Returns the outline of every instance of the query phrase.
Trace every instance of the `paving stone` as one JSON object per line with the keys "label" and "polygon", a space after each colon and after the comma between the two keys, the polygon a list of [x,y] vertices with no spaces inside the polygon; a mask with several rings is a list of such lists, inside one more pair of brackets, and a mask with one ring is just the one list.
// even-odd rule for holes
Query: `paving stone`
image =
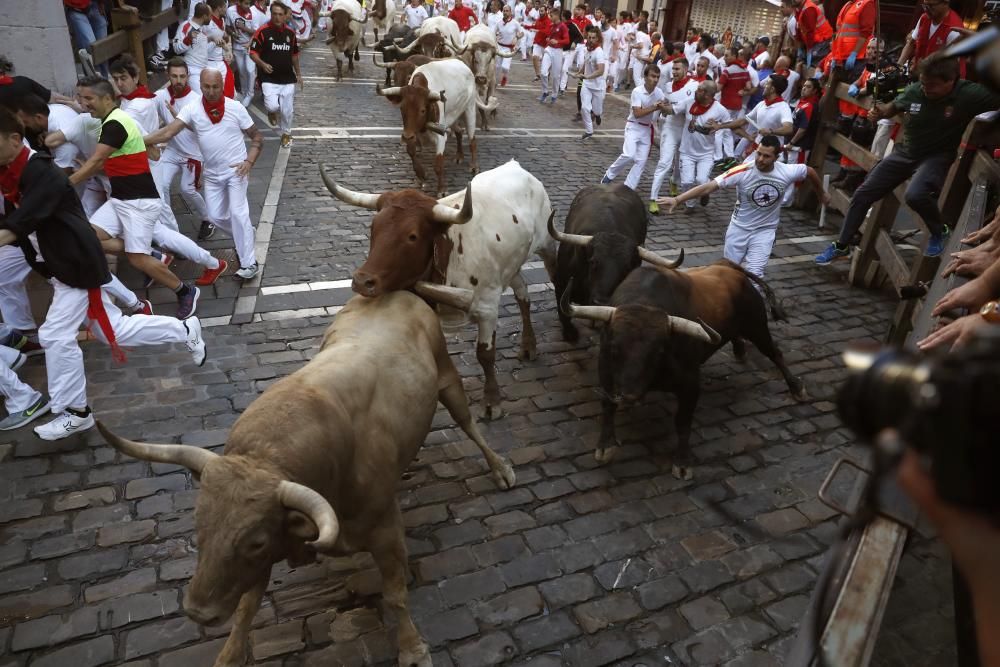
{"label": "paving stone", "polygon": [[735,650],[727,641],[725,637],[719,630],[711,628],[674,644],[670,647],[681,659],[685,665],[717,665],[734,656]]}
{"label": "paving stone", "polygon": [[439,584],[439,589],[443,603],[448,607],[467,603],[474,600],[483,599],[504,591],[506,587],[499,571],[494,567],[466,574],[458,575],[447,579]]}
{"label": "paving stone", "polygon": [[[65,607],[73,603],[76,597],[74,587],[67,585],[58,585],[39,589],[28,593],[23,592],[17,593],[0,598],[0,618],[9,618],[28,619],[41,617],[51,611]],[[0,641],[0,647],[4,643]]]}
{"label": "paving stone", "polygon": [[180,590],[165,590],[126,596],[107,601],[99,609],[102,630],[121,627],[136,622],[169,616],[180,610]]}
{"label": "paving stone", "polygon": [[143,521],[128,522],[102,528],[97,533],[97,544],[101,547],[110,547],[125,543],[144,541],[152,536],[155,532],[156,522],[152,520],[141,520]]}
{"label": "paving stone", "polygon": [[729,644],[738,649],[750,646],[758,646],[776,635],[777,631],[762,620],[749,616],[742,616],[725,622],[717,626],[719,630],[729,643]]}
{"label": "paving stone", "polygon": [[432,581],[455,576],[476,569],[476,563],[471,551],[468,547],[460,547],[426,557],[418,561],[418,567],[423,581]]}
{"label": "paving stone", "polygon": [[21,541],[13,541],[6,544],[0,545],[0,570],[22,563],[26,558],[28,549],[27,545]]}
{"label": "paving stone", "polygon": [[627,630],[639,649],[661,648],[679,641],[690,636],[692,632],[682,617],[676,611],[672,610],[662,613],[646,616],[631,623],[627,626]]}
{"label": "paving stone", "polygon": [[527,553],[527,549],[520,535],[507,535],[507,536],[472,546],[472,552],[480,565],[485,567],[510,561]]}
{"label": "paving stone", "polygon": [[805,616],[809,603],[809,598],[804,595],[796,595],[781,600],[765,608],[765,613],[781,632],[788,631],[799,626]]}
{"label": "paving stone", "polygon": [[688,590],[680,578],[675,576],[669,576],[644,583],[636,588],[640,603],[646,610],[656,610],[680,600],[687,596]]}
{"label": "paving stone", "polygon": [[679,611],[693,629],[697,631],[717,624],[728,619],[730,616],[725,606],[717,600],[707,595],[684,604],[679,607]]}
{"label": "paving stone", "polygon": [[147,655],[169,649],[177,648],[184,644],[197,640],[200,636],[196,624],[185,618],[175,618],[142,625],[135,629],[126,632],[124,636],[124,658],[130,659]]}
{"label": "paving stone", "polygon": [[727,536],[718,531],[712,531],[686,538],[681,541],[682,545],[694,559],[701,561],[713,561],[736,548],[736,544],[731,541]]}
{"label": "paving stone", "polygon": [[19,623],[15,626],[11,647],[13,651],[23,651],[29,649],[47,646],[53,646],[96,632],[98,628],[98,614],[96,609],[85,607],[69,614],[48,616]]}
{"label": "paving stone", "polygon": [[6,570],[0,578],[0,594],[4,594],[16,591],[23,591],[41,585],[45,580],[45,566],[42,564],[32,564]]}
{"label": "paving stone", "polygon": [[72,526],[74,532],[82,532],[129,520],[129,508],[125,503],[103,507],[97,507],[80,511],[74,518]]}
{"label": "paving stone", "polygon": [[732,576],[722,563],[705,561],[677,573],[687,586],[695,593],[705,593],[733,580]]}
{"label": "paving stone", "polygon": [[94,575],[120,571],[128,560],[128,550],[121,549],[103,550],[65,558],[59,561],[57,568],[59,575],[65,579],[79,579]]}
{"label": "paving stone", "polygon": [[86,586],[84,590],[84,596],[87,603],[91,604],[112,598],[144,592],[151,590],[156,587],[156,571],[150,567],[145,569],[134,570],[125,575],[100,584]]}
{"label": "paving stone", "polygon": [[517,654],[517,649],[512,638],[505,632],[485,634],[475,641],[459,646],[453,649],[455,661],[460,667],[472,667],[497,665],[509,660]]}
{"label": "paving stone", "polygon": [[571,638],[580,634],[580,630],[565,612],[560,612],[537,619],[523,622],[514,628],[514,636],[524,652],[529,652],[542,648],[559,644]]}
{"label": "paving stone", "polygon": [[491,536],[496,537],[536,527],[536,521],[531,516],[520,510],[514,510],[501,514],[492,516],[484,519],[484,523]]}
{"label": "paving stone", "polygon": [[523,556],[503,565],[500,569],[501,576],[508,587],[515,587],[554,578],[560,575],[561,571],[554,557],[550,554],[533,555]]}
{"label": "paving stone", "polygon": [[501,627],[534,616],[542,612],[544,608],[542,598],[537,590],[533,587],[523,587],[494,597],[484,602],[474,602],[471,606],[475,614],[482,624],[487,627]]}
{"label": "paving stone", "polygon": [[773,535],[781,535],[808,527],[810,523],[809,519],[804,516],[794,508],[786,508],[764,514],[757,517],[757,522],[769,533]]}
{"label": "paving stone", "polygon": [[20,519],[24,519],[39,516],[42,512],[43,502],[39,499],[29,499],[27,500],[6,501],[0,505],[0,524],[6,523]]}
{"label": "paving stone", "polygon": [[84,551],[95,545],[95,532],[84,532],[82,533],[74,533],[41,539],[33,543],[31,550],[32,559],[51,559],[80,551]]}
{"label": "paving stone", "polygon": [[623,593],[618,593],[578,605],[572,610],[577,621],[586,633],[592,634],[613,624],[621,623],[633,619],[643,612],[630,595]]}
{"label": "paving stone", "polygon": [[114,638],[109,634],[65,647],[46,654],[34,660],[32,664],[41,667],[64,667],[69,664],[75,667],[94,667],[108,663],[115,659],[115,649]]}
{"label": "paving stone", "polygon": [[447,549],[469,543],[481,541],[486,538],[486,532],[482,525],[479,521],[472,520],[464,521],[460,524],[446,526],[435,531],[434,535],[440,545],[441,549]]}
{"label": "paving stone", "polygon": [[192,667],[196,665],[212,665],[226,643],[226,638],[221,638],[200,643],[175,651],[165,653],[158,658],[158,667]]}
{"label": "paving stone", "polygon": [[631,588],[648,580],[654,576],[654,570],[644,560],[636,558],[630,558],[625,560],[606,563],[594,569],[594,575],[605,589],[609,591],[619,589]]}
{"label": "paving stone", "polygon": [[466,609],[461,608],[443,612],[421,619],[414,620],[424,640],[432,646],[440,646],[448,642],[460,640],[474,635],[479,631],[476,623]]}
{"label": "paving stone", "polygon": [[784,595],[796,592],[812,585],[815,580],[815,576],[804,564],[796,563],[784,567],[768,574],[763,577],[768,585],[780,595]]}
{"label": "paving stone", "polygon": [[250,639],[254,660],[259,661],[300,650],[304,647],[303,634],[303,625],[301,619],[295,620],[263,627],[252,631]]}
{"label": "paving stone", "polygon": [[735,586],[724,589],[719,595],[720,598],[733,615],[737,615],[765,605],[776,598],[777,594],[764,583],[760,577]]}

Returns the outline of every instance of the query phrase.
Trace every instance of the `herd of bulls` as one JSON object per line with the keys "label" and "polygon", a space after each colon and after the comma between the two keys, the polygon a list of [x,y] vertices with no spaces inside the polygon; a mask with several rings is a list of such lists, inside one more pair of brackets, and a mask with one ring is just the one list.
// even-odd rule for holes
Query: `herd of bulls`
{"label": "herd of bulls", "polygon": [[[506,490],[516,483],[512,467],[489,447],[474,422],[463,386],[446,346],[441,323],[474,321],[478,328],[475,353],[484,373],[483,407],[488,418],[498,415],[502,397],[495,369],[496,329],[502,293],[511,287],[522,317],[521,360],[532,360],[537,353],[522,265],[537,254],[553,282],[564,338],[572,343],[580,337],[572,319],[590,320],[600,327],[599,380],[603,411],[596,459],[603,464],[615,456],[615,411],[634,404],[651,390],[677,394],[675,477],[692,478],[689,441],[702,363],[728,341],[741,359],[748,339],[777,365],[795,399],[805,398],[802,383],[790,373],[770,335],[767,309],[776,320],[784,316],[768,285],[727,261],[681,272],[683,252],[672,262],[645,248],[648,216],[636,192],[622,185],[588,185],[574,197],[561,233],[543,183],[514,161],[476,175],[465,190],[437,200],[415,188],[376,194],[346,190],[322,167],[322,181],[337,199],[373,211],[368,258],[352,277],[355,296],[334,318],[315,357],[301,369],[271,386],[247,408],[231,429],[222,456],[195,446],[133,442],[98,426],[111,446],[138,459],[183,465],[201,482],[195,517],[198,565],[184,598],[185,613],[199,624],[221,625],[235,615],[229,637],[214,665],[243,665],[251,627],[275,564],[286,559],[293,566],[313,561],[316,555],[370,551],[382,575],[384,599],[397,615],[400,666],[431,667],[430,653],[409,615],[406,584],[407,558],[403,521],[396,498],[397,484],[425,441],[439,400],[485,457],[498,487]],[[405,141],[412,142],[432,124],[466,123],[475,166],[475,113],[482,108],[471,68],[450,58],[417,66],[406,84],[380,91],[403,108]]]}

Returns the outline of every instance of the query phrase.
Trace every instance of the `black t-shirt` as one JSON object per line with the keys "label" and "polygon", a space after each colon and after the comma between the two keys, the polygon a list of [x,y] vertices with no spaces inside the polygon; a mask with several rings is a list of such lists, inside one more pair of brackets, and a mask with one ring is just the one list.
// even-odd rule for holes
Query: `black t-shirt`
{"label": "black t-shirt", "polygon": [[[113,175],[109,174],[109,181],[111,185],[113,198],[121,200],[150,199],[159,199],[159,194],[149,168],[147,154],[143,152],[134,156],[128,156],[124,158],[110,158],[130,161],[134,173]],[[128,137],[126,129],[118,120],[109,120],[102,125],[99,143],[118,149],[124,145]]]}
{"label": "black t-shirt", "polygon": [[299,49],[295,33],[287,27],[278,28],[269,23],[263,26],[256,32],[251,40],[250,52],[257,55],[262,61],[272,66],[273,72],[267,73],[260,67],[257,72],[258,79],[263,83],[284,84],[292,84],[297,82],[292,58],[298,55]]}
{"label": "black t-shirt", "polygon": [[48,103],[52,95],[51,91],[32,79],[21,76],[14,76],[11,83],[0,85],[0,106],[11,107],[17,99],[32,94],[37,96],[47,103]]}
{"label": "black t-shirt", "polygon": [[818,119],[819,118],[818,109],[814,109],[811,116],[803,109],[800,108],[795,110],[793,118],[793,128],[797,130],[802,128],[806,130],[805,134],[796,142],[799,147],[805,150],[812,150],[819,126]]}

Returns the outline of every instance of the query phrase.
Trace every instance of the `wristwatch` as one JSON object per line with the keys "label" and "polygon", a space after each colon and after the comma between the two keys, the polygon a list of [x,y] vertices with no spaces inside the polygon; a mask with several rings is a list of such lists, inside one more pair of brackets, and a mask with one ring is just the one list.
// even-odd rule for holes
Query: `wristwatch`
{"label": "wristwatch", "polygon": [[995,301],[990,301],[984,304],[979,311],[981,316],[988,322],[993,323],[1000,323],[1000,301],[993,300]]}

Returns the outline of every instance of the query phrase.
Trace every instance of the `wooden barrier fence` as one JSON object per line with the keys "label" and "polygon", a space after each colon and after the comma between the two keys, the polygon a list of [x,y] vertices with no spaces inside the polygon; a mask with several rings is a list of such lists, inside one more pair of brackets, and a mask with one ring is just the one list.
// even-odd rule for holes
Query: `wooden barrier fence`
{"label": "wooden barrier fence", "polygon": [[147,20],[143,20],[137,7],[124,4],[111,10],[111,24],[114,31],[106,37],[91,44],[88,50],[95,66],[111,61],[124,53],[130,53],[140,65],[140,80],[143,85],[148,85],[145,65],[146,59],[143,43],[152,38],[164,29],[178,23],[178,14],[175,7],[149,16]]}
{"label": "wooden barrier fence", "polygon": [[[926,257],[921,250],[904,254],[890,235],[900,210],[908,211],[911,219],[923,233],[927,231],[922,219],[906,206],[904,194],[908,186],[908,181],[900,185],[890,194],[873,205],[862,227],[860,244],[852,259],[848,282],[857,287],[878,287],[888,281],[899,296],[906,288],[932,284],[940,263],[940,257]],[[966,130],[939,197],[939,206],[945,221],[954,229],[967,227],[961,217],[967,213],[972,181],[988,175],[1000,179],[1000,169],[980,146],[1000,142],[1000,133],[992,123],[975,119]],[[872,97],[857,99],[848,96],[848,85],[838,80],[828,85],[820,109],[820,128],[809,161],[810,166],[822,173],[827,152],[831,147],[855,162],[867,173],[881,159],[836,131],[840,100],[850,101],[864,108],[872,108]],[[903,299],[897,308],[886,342],[901,344],[912,329],[921,299]],[[831,191],[832,207],[845,215],[850,202],[850,194],[838,189]]]}

